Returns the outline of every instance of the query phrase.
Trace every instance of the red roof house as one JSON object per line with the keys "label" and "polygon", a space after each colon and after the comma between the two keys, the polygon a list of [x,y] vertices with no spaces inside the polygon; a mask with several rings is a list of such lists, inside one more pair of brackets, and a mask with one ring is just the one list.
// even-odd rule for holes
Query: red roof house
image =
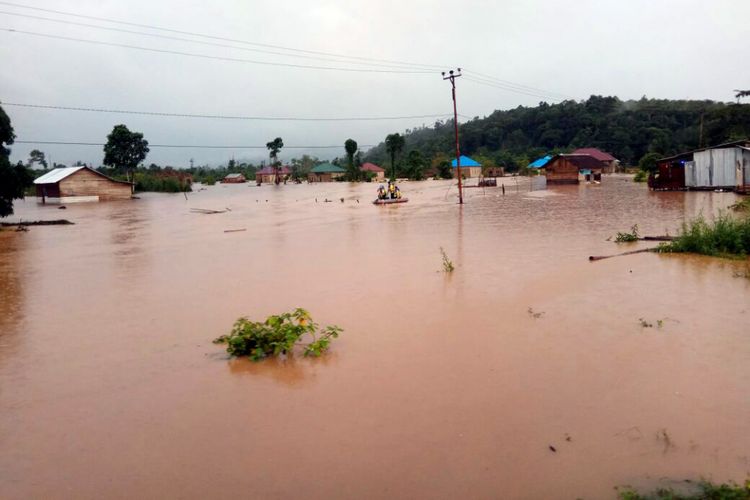
{"label": "red roof house", "polygon": [[363,172],[372,172],[375,176],[375,180],[380,181],[384,180],[385,176],[385,170],[382,168],[372,163],[367,162],[363,164],[359,169]]}
{"label": "red roof house", "polygon": [[572,152],[573,155],[589,155],[601,163],[603,173],[614,173],[617,165],[619,162],[616,158],[609,153],[600,150],[596,148],[581,148]]}

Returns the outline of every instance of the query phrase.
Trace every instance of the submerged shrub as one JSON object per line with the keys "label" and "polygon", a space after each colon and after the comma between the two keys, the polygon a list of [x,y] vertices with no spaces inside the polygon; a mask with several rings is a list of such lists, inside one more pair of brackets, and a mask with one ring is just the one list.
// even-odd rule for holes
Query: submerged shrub
{"label": "submerged shrub", "polygon": [[445,273],[449,273],[453,272],[455,268],[453,263],[447,255],[443,248],[441,247],[440,246],[440,251],[442,256],[442,260],[443,270]]}
{"label": "submerged shrub", "polygon": [[639,239],[638,228],[637,223],[631,227],[631,232],[629,233],[618,232],[615,238],[615,243],[630,242],[636,241]]}
{"label": "submerged shrub", "polygon": [[711,225],[701,216],[688,223],[683,224],[681,232],[673,241],[659,246],[659,252],[687,252],[713,256],[747,256],[750,252],[750,217],[743,217],[737,218],[725,213],[720,213]]}
{"label": "submerged shrub", "polygon": [[[230,334],[219,337],[212,342],[219,344],[226,344],[228,353],[234,356],[247,356],[255,362],[269,356],[276,356],[290,353],[296,345],[304,346],[304,356],[319,356],[328,349],[332,339],[337,338],[343,330],[337,326],[328,326],[319,331],[318,326],[312,319],[306,310],[298,308],[291,312],[270,316],[263,322],[255,322],[245,318],[241,318],[236,321]],[[309,336],[312,340],[305,345],[300,342],[305,336]]]}

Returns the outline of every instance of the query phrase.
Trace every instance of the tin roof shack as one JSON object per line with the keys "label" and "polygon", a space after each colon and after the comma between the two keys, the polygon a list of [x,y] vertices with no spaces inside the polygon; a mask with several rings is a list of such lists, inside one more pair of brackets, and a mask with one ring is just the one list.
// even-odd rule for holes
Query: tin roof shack
{"label": "tin roof shack", "polygon": [[286,166],[281,166],[276,169],[272,166],[266,166],[256,172],[256,183],[259,185],[263,183],[276,183],[277,170],[279,179],[278,183],[285,182],[290,178],[292,172],[290,167]]}
{"label": "tin roof shack", "polygon": [[373,175],[373,180],[380,182],[380,181],[384,181],[385,177],[385,170],[382,168],[372,163],[367,162],[363,164],[360,168],[361,172],[367,173],[371,172]]}
{"label": "tin roof shack", "polygon": [[[462,155],[460,157],[461,174],[463,178],[480,177],[482,174],[482,165],[469,157]],[[456,159],[452,160],[453,174],[454,178],[457,177],[457,173],[458,169]]]}
{"label": "tin roof shack", "polygon": [[131,199],[133,191],[133,184],[129,182],[116,180],[86,166],[79,166],[54,169],[35,180],[36,195],[41,203],[66,203]]}
{"label": "tin roof shack", "polygon": [[648,184],[652,190],[703,190],[726,189],[744,191],[750,184],[750,154],[750,139],[746,139],[682,153],[669,157],[657,160],[657,174],[649,177]]}
{"label": "tin roof shack", "polygon": [[343,168],[337,166],[330,163],[323,163],[311,169],[310,173],[308,175],[308,182],[330,182],[344,176],[346,172]]}
{"label": "tin roof shack", "polygon": [[246,181],[246,177],[241,173],[230,173],[221,180],[221,183],[245,183]]}
{"label": "tin roof shack", "polygon": [[594,181],[601,181],[602,166],[600,162],[590,155],[559,154],[553,157],[544,165],[544,169],[548,185],[571,184],[577,184],[581,181],[580,175],[584,175],[583,180]]}
{"label": "tin roof shack", "polygon": [[581,148],[572,152],[573,155],[587,155],[591,156],[601,163],[601,173],[614,173],[619,165],[619,161],[613,156],[610,153],[604,152],[596,148]]}
{"label": "tin roof shack", "polygon": [[750,184],[750,148],[738,145],[731,147],[720,147],[698,151],[693,154],[693,161],[685,161],[685,186],[689,189],[703,190],[710,189],[718,189],[735,190],[744,192]]}

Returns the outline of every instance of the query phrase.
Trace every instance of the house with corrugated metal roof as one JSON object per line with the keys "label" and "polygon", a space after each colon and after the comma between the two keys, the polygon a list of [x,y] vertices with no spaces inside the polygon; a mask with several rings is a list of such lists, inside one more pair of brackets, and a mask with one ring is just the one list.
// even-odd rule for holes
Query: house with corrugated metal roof
{"label": "house with corrugated metal roof", "polygon": [[[478,177],[482,176],[482,165],[471,158],[461,154],[460,159],[461,174],[463,178]],[[456,159],[452,159],[453,174],[454,178],[457,177],[458,168]]]}
{"label": "house with corrugated metal roof", "polygon": [[619,165],[619,161],[609,153],[600,150],[596,148],[579,148],[572,152],[573,155],[587,155],[591,156],[601,163],[601,173],[614,173]]}
{"label": "house with corrugated metal roof", "polygon": [[734,190],[740,192],[750,192],[750,139],[745,139],[682,153],[657,160],[657,173],[649,177],[648,183],[649,187],[655,190]]}
{"label": "house with corrugated metal roof", "polygon": [[133,191],[133,183],[113,179],[87,166],[75,166],[55,169],[41,176],[34,181],[37,199],[42,203],[67,203],[116,200],[131,199]]}
{"label": "house with corrugated metal roof", "polygon": [[342,177],[346,174],[346,170],[330,163],[323,163],[311,169],[310,173],[308,175],[308,182],[330,182]]}

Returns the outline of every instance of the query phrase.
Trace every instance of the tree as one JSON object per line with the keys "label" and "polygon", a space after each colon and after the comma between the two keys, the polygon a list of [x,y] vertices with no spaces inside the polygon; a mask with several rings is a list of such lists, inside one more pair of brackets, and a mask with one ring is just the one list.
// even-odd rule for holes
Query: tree
{"label": "tree", "polygon": [[104,147],[105,156],[103,161],[104,165],[110,166],[121,172],[129,172],[132,179],[134,171],[141,162],[144,161],[149,152],[148,143],[143,137],[143,134],[138,132],[131,132],[125,125],[121,124],[115,126],[107,138],[107,142]]}
{"label": "tree", "polygon": [[347,176],[349,181],[354,181],[359,180],[359,174],[358,170],[355,165],[354,160],[354,156],[358,149],[358,143],[352,139],[347,139],[345,142],[345,148],[347,155]]}
{"label": "tree", "polygon": [[408,175],[410,179],[417,180],[423,180],[423,172],[425,164],[424,158],[419,150],[410,150],[407,156],[407,161]]}
{"label": "tree", "polygon": [[35,163],[42,165],[46,170],[48,166],[45,158],[45,154],[39,150],[35,149],[30,152],[28,163],[29,168],[33,168]]}
{"label": "tree", "polygon": [[402,151],[405,145],[405,138],[398,133],[390,134],[386,137],[385,141],[385,145],[386,149],[390,156],[391,161],[392,173],[392,177],[395,181],[396,175],[395,157]]}
{"label": "tree", "polygon": [[10,149],[6,147],[14,143],[15,135],[9,118],[1,106],[0,107],[0,217],[5,217],[13,214],[13,200],[18,199],[23,199],[26,188],[32,185],[32,176],[22,164],[14,166],[11,166],[9,159]]}
{"label": "tree", "polygon": [[662,155],[652,152],[646,154],[641,158],[639,162],[639,166],[640,170],[654,175],[657,171],[657,161]]}
{"label": "tree", "polygon": [[284,146],[282,138],[278,137],[273,140],[267,143],[266,146],[269,151],[269,156],[271,161],[271,165],[274,169],[275,184],[280,184],[279,171],[280,162],[278,160],[278,154],[283,147]]}

